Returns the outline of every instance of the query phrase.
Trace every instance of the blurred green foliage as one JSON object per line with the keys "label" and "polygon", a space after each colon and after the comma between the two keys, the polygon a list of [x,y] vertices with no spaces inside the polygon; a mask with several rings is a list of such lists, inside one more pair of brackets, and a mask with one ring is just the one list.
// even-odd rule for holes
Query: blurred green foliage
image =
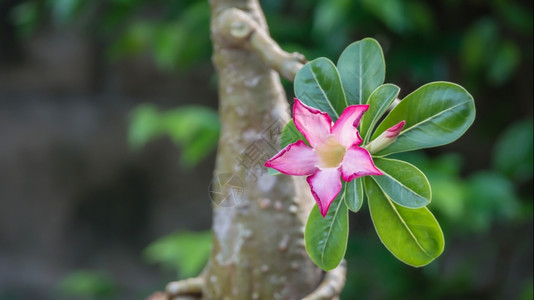
{"label": "blurred green foliage", "polygon": [[[158,264],[162,270],[175,272],[176,276],[169,280],[175,280],[182,279],[198,275],[205,265],[208,260],[211,251],[212,239],[212,233],[208,231],[195,232],[189,231],[180,231],[168,235],[158,239],[148,245],[142,252],[142,257],[147,264]],[[81,269],[70,272],[56,284],[57,299],[101,300],[110,299],[124,299],[120,297],[128,289],[121,286],[110,277],[107,273],[95,270]],[[144,299],[156,289],[162,288],[159,286],[152,287],[147,290],[143,287],[135,293]],[[16,290],[12,295],[8,293],[0,293],[0,300],[13,300],[18,299]]]}
{"label": "blurred green foliage", "polygon": [[420,153],[411,155],[407,154],[401,156],[420,168],[427,175],[432,187],[432,201],[429,206],[439,214],[438,220],[447,222],[443,225],[445,230],[455,230],[459,234],[470,234],[489,230],[491,225],[495,222],[504,222],[519,218],[519,198],[512,182],[501,174],[492,170],[479,171],[472,174],[465,179],[460,176],[460,156],[451,154],[442,156],[435,159],[430,159]]}
{"label": "blurred green foliage", "polygon": [[497,141],[495,146],[492,166],[504,175],[513,180],[519,182],[527,182],[532,179],[533,175],[533,119],[518,121],[505,130]]}
{"label": "blurred green foliage", "polygon": [[532,180],[533,158],[533,144],[532,121],[521,121],[509,127],[497,141],[493,154],[495,169],[482,170],[471,173],[467,178],[461,177],[462,157],[457,154],[446,154],[432,159],[419,152],[401,154],[397,155],[419,167],[427,176],[431,184],[433,197],[430,206],[446,219],[448,229],[456,231],[456,234],[470,234],[488,231],[494,223],[501,223],[526,221],[532,218],[532,196],[521,192],[518,187],[521,182],[527,182]]}
{"label": "blurred green foliage", "polygon": [[203,106],[185,106],[169,110],[161,111],[155,106],[150,104],[144,104],[136,107],[131,113],[128,137],[129,143],[133,149],[138,150],[151,140],[164,136],[168,136],[181,150],[181,160],[182,166],[188,168],[194,166],[203,159],[216,147],[220,129],[220,125],[218,115],[214,110]]}
{"label": "blurred green foliage", "polygon": [[208,260],[211,250],[212,233],[208,231],[206,232],[192,232],[182,231],[161,238],[151,243],[144,251],[143,255],[148,263],[159,263],[164,269],[178,271],[178,278],[182,279],[198,275]]}
{"label": "blurred green foliage", "polygon": [[460,56],[461,62],[464,70],[470,78],[482,78],[495,85],[501,85],[510,79],[517,68],[521,58],[521,52],[517,44],[510,40],[503,37],[499,31],[498,26],[494,20],[487,18],[482,18],[473,24],[464,35],[462,42]]}
{"label": "blurred green foliage", "polygon": [[105,41],[108,46],[106,51],[107,57],[113,61],[130,56],[149,54],[154,60],[159,68],[163,71],[181,70],[208,59],[211,52],[211,44],[209,38],[209,25],[210,9],[207,1],[167,0],[148,1],[136,0],[114,0],[110,1],[76,0],[30,0],[23,1],[10,12],[11,18],[20,36],[27,37],[37,30],[39,26],[50,20],[58,27],[77,25],[96,37]]}
{"label": "blurred green foliage", "polygon": [[117,287],[113,280],[110,276],[103,272],[88,270],[78,270],[69,274],[60,281],[57,286],[58,292],[60,299],[84,299],[88,300],[95,299],[113,299],[117,294]]}
{"label": "blurred green foliage", "polygon": [[[459,56],[462,68],[459,81],[471,83],[470,91],[480,84],[503,85],[514,76],[522,59],[532,60],[532,44],[521,42],[532,35],[533,21],[532,13],[528,6],[518,1],[496,0],[482,2],[472,1],[443,0],[432,2],[417,0],[304,0],[292,1],[273,0],[262,3],[274,37],[285,49],[301,51],[310,59],[318,56],[337,57],[342,49],[351,42],[365,36],[375,36],[385,48],[394,64],[388,71],[389,76],[396,77],[409,70],[414,84],[446,78],[455,71],[447,61]],[[60,27],[70,23],[78,24],[106,42],[108,57],[114,60],[129,56],[149,53],[162,70],[180,70],[208,60],[211,52],[209,37],[209,2],[202,0],[157,0],[153,1],[133,0],[27,0],[12,9],[11,16],[20,34],[26,36],[49,18]],[[468,14],[469,11],[487,12],[480,14]]]}
{"label": "blurred green foliage", "polygon": [[179,68],[186,68],[206,59],[211,52],[211,45],[209,41],[209,7],[206,1],[197,2],[185,7],[179,18],[171,19],[163,22],[155,20],[144,20],[127,25],[122,35],[111,46],[108,53],[111,59],[116,60],[128,55],[134,55],[150,53],[157,65],[160,69],[169,71]]}
{"label": "blurred green foliage", "polygon": [[[342,299],[492,299],[512,292],[498,290],[507,280],[497,280],[496,287],[483,289],[490,294],[478,294],[476,281],[485,271],[476,266],[476,261],[500,251],[503,246],[529,249],[521,239],[506,240],[506,234],[496,235],[490,233],[497,228],[513,231],[523,224],[532,224],[532,106],[533,18],[531,1],[496,0],[481,1],[442,0],[434,1],[412,0],[270,0],[262,2],[273,37],[288,51],[300,51],[309,59],[321,56],[336,58],[350,42],[369,36],[375,37],[382,44],[388,63],[387,82],[400,82],[404,92],[433,80],[450,80],[465,85],[475,98],[479,117],[469,136],[457,142],[477,151],[467,159],[461,155],[432,153],[432,157],[421,153],[402,158],[412,162],[427,174],[433,189],[432,206],[449,237],[447,242],[479,235],[482,252],[477,257],[454,254],[454,249],[447,247],[443,260],[452,252],[461,266],[452,271],[441,259],[423,269],[412,270],[402,265],[385,250],[373,234],[362,233],[351,237],[348,248],[349,275]],[[201,63],[208,64],[211,48],[209,37],[209,8],[206,0],[25,0],[12,7],[9,13],[11,22],[21,38],[27,38],[44,24],[52,23],[59,27],[70,26],[81,29],[105,46],[106,57],[112,61],[138,55],[150,55],[162,71],[184,71]],[[191,166],[203,159],[214,146],[219,128],[215,112],[199,107],[179,108],[167,111],[151,105],[141,105],[132,112],[128,139],[133,148],[139,149],[149,141],[162,136],[169,136],[182,150],[182,163]],[[180,277],[198,272],[201,259],[196,256],[196,268],[184,262],[183,248],[196,253],[193,242],[207,250],[209,240],[207,236],[189,239],[178,234],[156,242],[144,251],[149,262],[157,262],[180,271]],[[97,280],[81,275],[62,284],[66,290],[83,290],[84,281],[96,291],[101,290]],[[532,271],[529,277],[518,282],[513,290],[519,299],[532,299]],[[485,165],[484,170],[474,169],[474,161]]]}
{"label": "blurred green foliage", "polygon": [[[508,227],[513,232],[532,221],[532,195],[520,191],[518,183],[532,181],[532,121],[521,121],[507,128],[498,140],[493,154],[494,162],[504,159],[506,168],[500,168],[478,171],[470,174],[466,177],[461,175],[462,165],[462,156],[455,154],[447,154],[432,158],[422,152],[412,152],[395,155],[412,163],[426,174],[432,186],[433,198],[429,206],[436,214],[445,232],[448,242],[455,240],[457,244],[466,243],[474,238],[478,241],[476,246],[471,245],[461,251],[461,255],[452,256],[450,252],[458,251],[447,246],[444,257],[421,269],[412,269],[396,261],[382,246],[372,234],[356,233],[350,238],[346,258],[349,264],[347,283],[342,295],[342,299],[353,299],[356,295],[363,299],[511,299],[509,295],[502,298],[498,295],[501,285],[506,284],[505,268],[500,260],[506,260],[498,254],[516,247],[524,250],[523,255],[532,255],[524,248],[528,241],[511,239],[512,244],[500,244],[491,229],[497,227]],[[527,278],[522,282],[518,282],[517,299],[532,299],[532,278]],[[479,272],[488,272],[483,276],[491,276],[495,278],[481,285]],[[492,271],[488,262],[498,265],[500,269]]]}

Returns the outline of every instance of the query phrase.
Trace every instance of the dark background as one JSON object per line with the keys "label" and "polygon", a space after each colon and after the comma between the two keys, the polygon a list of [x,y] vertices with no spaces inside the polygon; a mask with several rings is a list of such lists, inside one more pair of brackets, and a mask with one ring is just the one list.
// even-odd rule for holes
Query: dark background
{"label": "dark background", "polygon": [[[209,244],[210,204],[208,186],[212,176],[218,122],[214,115],[217,105],[216,79],[210,60],[208,1],[178,0],[109,0],[0,0],[0,299],[141,299],[171,280],[194,275],[203,265]],[[457,142],[440,148],[403,155],[427,173],[433,189],[431,208],[442,225],[447,240],[444,255],[428,266],[417,270],[400,263],[379,242],[365,207],[357,214],[352,214],[348,253],[349,272],[343,299],[532,299],[532,179],[533,21],[531,1],[389,0],[309,0],[287,1],[262,1],[273,36],[287,51],[300,51],[309,59],[325,55],[335,61],[343,49],[352,42],[368,36],[378,39],[384,50],[387,68],[386,81],[400,85],[402,97],[426,82],[441,80],[453,81],[465,87],[476,98],[477,118],[472,128]],[[293,97],[291,83],[284,81],[289,97]]]}

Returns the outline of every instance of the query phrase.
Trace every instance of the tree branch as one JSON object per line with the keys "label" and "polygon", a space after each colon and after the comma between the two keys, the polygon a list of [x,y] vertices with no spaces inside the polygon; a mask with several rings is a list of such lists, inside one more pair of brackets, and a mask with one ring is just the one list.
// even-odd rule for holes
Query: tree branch
{"label": "tree branch", "polygon": [[305,57],[301,54],[296,52],[290,53],[284,51],[280,47],[258,23],[247,13],[241,10],[234,8],[230,8],[222,11],[215,19],[213,29],[218,33],[213,35],[218,38],[221,45],[232,48],[243,48],[253,51],[259,55],[263,62],[271,68],[277,71],[280,75],[293,82],[296,74],[306,62]]}
{"label": "tree branch", "polygon": [[343,260],[338,267],[326,273],[323,280],[317,289],[303,299],[304,300],[329,300],[338,299],[339,296],[345,284],[346,276],[346,262],[347,261]]}

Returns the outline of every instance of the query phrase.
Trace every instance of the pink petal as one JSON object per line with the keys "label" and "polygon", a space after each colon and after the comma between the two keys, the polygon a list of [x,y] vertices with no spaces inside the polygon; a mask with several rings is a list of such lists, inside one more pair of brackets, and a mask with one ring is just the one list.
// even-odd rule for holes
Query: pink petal
{"label": "pink petal", "polygon": [[406,121],[402,121],[397,124],[391,127],[381,134],[365,147],[371,153],[376,153],[392,144],[396,140],[398,136],[401,132],[405,125]]}
{"label": "pink petal", "polygon": [[265,166],[273,168],[287,175],[298,175],[300,176],[313,174],[317,169],[316,164],[318,163],[318,159],[314,151],[301,140],[300,140],[295,143],[288,145],[272,158],[265,162]]}
{"label": "pink petal", "polygon": [[357,127],[363,115],[368,109],[370,105],[349,105],[343,112],[332,128],[332,134],[337,137],[338,142],[348,148],[355,144],[358,145],[362,142],[362,140],[357,130]]}
{"label": "pink petal", "polygon": [[296,127],[306,138],[312,147],[322,143],[330,133],[332,120],[327,113],[321,111],[303,104],[299,99],[295,98],[295,103],[293,109],[293,117]]}
{"label": "pink petal", "polygon": [[402,130],[406,122],[404,120],[386,130],[386,137],[389,138],[394,138],[398,136]]}
{"label": "pink petal", "polygon": [[314,174],[308,177],[307,180],[308,184],[310,185],[311,191],[317,203],[320,210],[322,216],[325,217],[331,204],[341,190],[342,184],[340,178],[340,171],[336,168],[328,168],[326,169],[320,169]]}
{"label": "pink petal", "polygon": [[364,176],[369,175],[382,175],[381,171],[377,169],[368,151],[355,145],[348,149],[345,155],[341,164],[341,174],[344,181],[349,182],[355,178]]}

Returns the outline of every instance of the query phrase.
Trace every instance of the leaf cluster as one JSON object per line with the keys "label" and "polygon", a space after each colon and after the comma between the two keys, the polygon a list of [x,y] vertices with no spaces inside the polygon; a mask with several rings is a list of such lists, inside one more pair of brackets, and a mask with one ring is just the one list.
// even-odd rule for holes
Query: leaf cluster
{"label": "leaf cluster", "polygon": [[[407,264],[418,267],[426,265],[439,256],[444,248],[444,237],[438,222],[426,207],[431,202],[431,187],[424,173],[412,164],[400,160],[387,158],[391,154],[444,145],[452,142],[461,137],[474,121],[475,115],[474,99],[462,86],[447,82],[435,82],[424,85],[407,96],[388,113],[390,107],[399,94],[399,87],[389,83],[385,84],[385,64],[381,46],[373,39],[367,38],[349,45],[343,52],[336,65],[327,58],[319,58],[306,64],[296,76],[294,87],[296,97],[308,105],[327,112],[334,122],[348,105],[367,104],[371,107],[360,122],[359,131],[364,140],[364,146],[392,126],[406,120],[406,125],[394,143],[373,154],[374,163],[385,175],[359,178],[344,184],[342,190],[334,201],[326,217],[322,218],[316,205],[310,214],[305,231],[306,248],[312,259],[317,265],[326,270],[334,269],[341,261],[346,250],[348,233],[348,210],[357,212],[367,198],[372,220],[378,235],[388,250],[399,259]],[[281,146],[304,139],[290,121],[282,133]]]}

